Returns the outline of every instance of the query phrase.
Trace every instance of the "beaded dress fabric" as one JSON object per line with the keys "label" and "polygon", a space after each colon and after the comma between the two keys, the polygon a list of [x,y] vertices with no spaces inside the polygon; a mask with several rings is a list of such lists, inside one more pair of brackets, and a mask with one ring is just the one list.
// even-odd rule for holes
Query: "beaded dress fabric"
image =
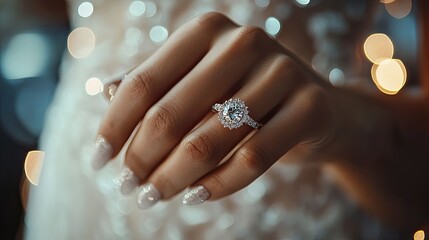
{"label": "beaded dress fabric", "polygon": [[53,103],[48,113],[48,117],[42,139],[42,148],[46,153],[46,157],[38,186],[32,189],[28,215],[26,221],[28,228],[26,239],[355,239],[395,239],[395,235],[364,214],[334,185],[330,176],[315,167],[278,163],[248,187],[220,201],[208,202],[192,207],[181,205],[181,194],[171,200],[158,203],[151,209],[142,211],[137,208],[136,193],[126,197],[120,194],[113,180],[119,176],[124,156],[123,152],[96,174],[90,167],[89,161],[100,120],[109,104],[101,95],[90,96],[85,89],[88,79],[95,78],[102,79],[140,64],[161,45],[176,28],[196,15],[209,11],[221,11],[239,24],[260,26],[303,59],[335,85],[347,84],[359,76],[355,51],[357,36],[369,7],[365,0],[347,1],[238,0],[230,1],[224,0],[166,1],[96,0],[89,2],[93,8],[88,17],[82,17],[82,1],[69,1],[70,18],[73,29],[83,27],[91,30],[95,37],[95,45],[91,54],[78,60],[66,52],[61,69],[61,80]]}

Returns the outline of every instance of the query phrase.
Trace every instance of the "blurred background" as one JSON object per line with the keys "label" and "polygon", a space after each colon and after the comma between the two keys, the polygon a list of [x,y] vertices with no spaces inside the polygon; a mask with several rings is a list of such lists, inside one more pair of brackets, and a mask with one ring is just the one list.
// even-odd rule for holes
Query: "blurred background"
{"label": "blurred background", "polygon": [[[0,0],[0,165],[0,239],[20,239],[26,195],[21,197],[21,190],[27,184],[37,184],[31,169],[38,169],[41,155],[31,153],[26,160],[27,152],[38,149],[38,140],[44,124],[44,117],[54,94],[56,85],[59,79],[58,74],[62,56],[70,53],[67,49],[67,39],[72,30],[68,22],[66,3],[62,1],[46,0]],[[411,0],[380,0],[377,6],[374,20],[362,40],[362,45],[358,48],[366,58],[364,62],[365,73],[363,77],[374,84],[374,88],[385,94],[393,95],[401,91],[413,91],[418,84],[418,58],[417,53],[418,27],[416,23],[416,3]],[[332,69],[328,77],[332,85],[341,85],[344,77],[340,69]],[[424,240],[424,232],[416,232],[413,239]],[[92,8],[91,3],[82,0],[82,8]],[[311,0],[295,0],[304,7]],[[99,93],[97,85],[96,92],[86,90],[88,94],[95,95]],[[23,165],[27,161],[25,171]],[[27,178],[31,181],[22,181]]]}
{"label": "blurred background", "polygon": [[67,35],[69,31],[69,27],[67,19],[65,2],[45,0],[32,1],[10,0],[1,0],[0,5],[0,137],[0,189],[1,193],[0,202],[0,239],[14,239],[21,224],[23,213],[20,192],[21,177],[24,173],[24,161],[28,151],[37,149],[37,142],[43,126],[45,113],[53,96],[58,78],[58,69],[66,44]]}

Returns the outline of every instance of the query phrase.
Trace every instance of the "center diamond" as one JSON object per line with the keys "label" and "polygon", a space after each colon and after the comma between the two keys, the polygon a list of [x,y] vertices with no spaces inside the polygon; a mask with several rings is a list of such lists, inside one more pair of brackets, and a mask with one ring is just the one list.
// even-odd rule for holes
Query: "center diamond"
{"label": "center diamond", "polygon": [[219,111],[219,118],[223,125],[231,129],[240,127],[244,122],[246,116],[247,116],[248,112],[247,108],[243,101],[239,99],[231,99],[227,101],[222,105],[222,109],[223,110]]}
{"label": "center diamond", "polygon": [[223,113],[222,113],[226,120],[233,122],[239,122],[243,117],[243,112],[240,105],[236,103],[230,103],[225,106],[224,105]]}

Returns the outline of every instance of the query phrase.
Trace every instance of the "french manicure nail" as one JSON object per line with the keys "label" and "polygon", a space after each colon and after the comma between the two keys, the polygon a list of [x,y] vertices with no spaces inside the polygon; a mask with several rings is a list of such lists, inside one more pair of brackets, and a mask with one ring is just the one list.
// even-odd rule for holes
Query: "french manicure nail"
{"label": "french manicure nail", "polygon": [[201,185],[189,190],[184,196],[182,203],[189,206],[192,206],[200,204],[206,201],[210,196],[210,194],[205,187]]}
{"label": "french manicure nail", "polygon": [[140,191],[138,195],[137,202],[140,209],[146,209],[150,207],[156,203],[161,197],[160,193],[153,184],[149,183],[142,186]]}
{"label": "french manicure nail", "polygon": [[109,161],[112,156],[113,152],[113,150],[111,146],[105,139],[105,138],[99,135],[96,140],[95,144],[94,145],[94,152],[91,161],[92,168],[95,170],[99,170],[100,169]]}
{"label": "french manicure nail", "polygon": [[127,167],[124,167],[121,172],[120,176],[116,179],[115,180],[116,184],[118,185],[120,190],[122,194],[126,195],[131,193],[138,185],[139,180],[135,175],[133,171]]}

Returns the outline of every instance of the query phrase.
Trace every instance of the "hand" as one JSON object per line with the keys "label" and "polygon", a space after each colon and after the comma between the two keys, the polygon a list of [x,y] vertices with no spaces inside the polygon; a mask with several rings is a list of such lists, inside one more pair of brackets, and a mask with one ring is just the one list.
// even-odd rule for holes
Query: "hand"
{"label": "hand", "polygon": [[[191,205],[207,200],[219,199],[245,187],[257,178],[296,145],[305,146],[311,153],[323,148],[334,132],[333,127],[334,110],[330,92],[334,90],[306,66],[262,30],[255,27],[240,27],[221,14],[211,13],[197,17],[177,30],[161,48],[146,61],[129,73],[120,86],[100,126],[94,165],[97,169],[120,151],[135,130],[126,153],[125,164],[131,171],[125,172],[122,181],[123,186],[132,187],[136,184],[145,184],[139,196],[139,205],[143,208],[150,206],[159,199],[168,199],[189,186],[198,187],[186,195],[184,202]],[[213,103],[222,103],[229,98],[238,98],[244,101],[249,108],[249,116],[265,126],[256,131],[247,125],[232,130],[223,126],[218,119],[218,115],[210,111]]]}

